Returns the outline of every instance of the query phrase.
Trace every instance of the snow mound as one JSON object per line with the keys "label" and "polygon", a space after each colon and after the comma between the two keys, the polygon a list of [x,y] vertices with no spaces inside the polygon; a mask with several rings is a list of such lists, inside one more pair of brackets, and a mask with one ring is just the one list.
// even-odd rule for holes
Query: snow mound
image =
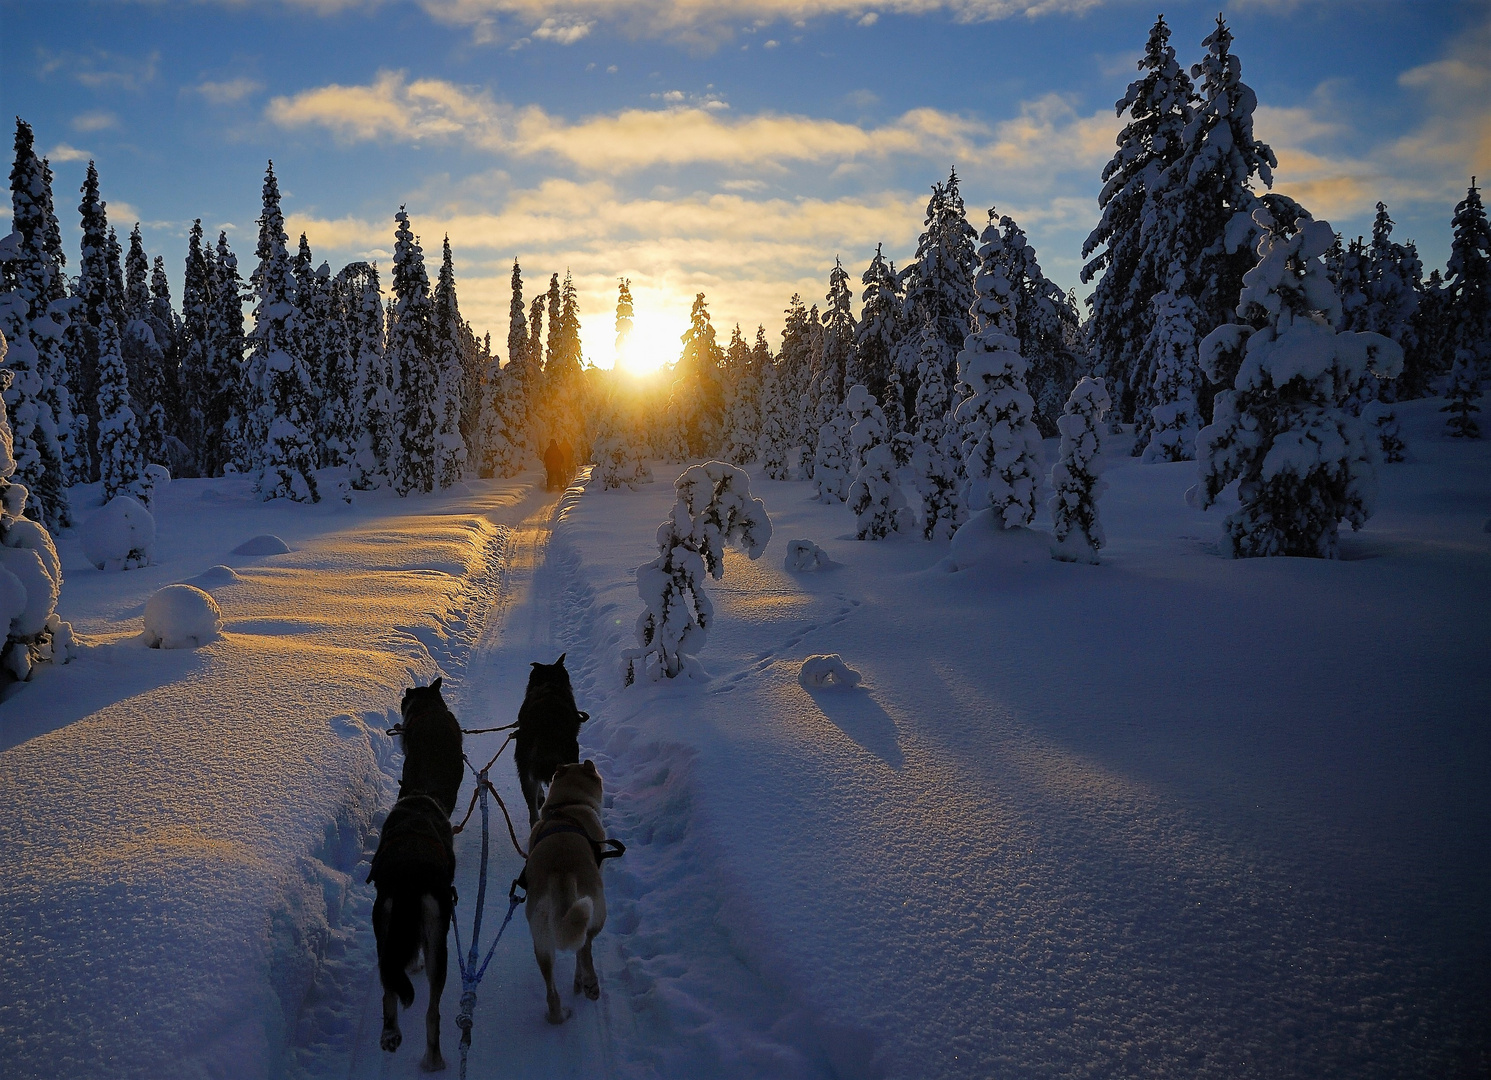
{"label": "snow mound", "polygon": [[229,585],[243,581],[242,576],[226,565],[218,564],[197,575],[195,579],[199,586]]}
{"label": "snow mound", "polygon": [[974,514],[960,527],[951,540],[949,556],[940,564],[951,572],[976,567],[982,570],[1012,569],[1028,564],[1047,565],[1051,562],[1053,537],[1045,532],[1023,527],[999,528],[991,509],[987,508]]}
{"label": "snow mound", "polygon": [[221,611],[212,596],[200,589],[187,584],[173,584],[164,587],[152,595],[146,604],[144,618],[145,627],[144,640],[149,647],[167,649],[194,648],[214,640],[220,635],[222,628]]}
{"label": "snow mound", "polygon": [[799,681],[802,686],[812,689],[834,688],[849,689],[857,685],[861,679],[860,673],[848,667],[838,654],[811,655],[802,664],[799,675]]}
{"label": "snow mound", "polygon": [[84,523],[81,530],[81,538],[84,555],[92,565],[101,570],[124,570],[150,565],[156,531],[154,517],[137,501],[126,494],[114,498]]}
{"label": "snow mound", "polygon": [[784,568],[789,571],[816,571],[830,568],[836,565],[823,549],[810,540],[804,539],[795,539],[788,543],[786,556],[784,562]]}
{"label": "snow mound", "polygon": [[145,466],[144,473],[151,487],[153,496],[158,496],[172,482],[172,474],[166,466],[156,463]]}
{"label": "snow mound", "polygon": [[261,556],[283,554],[290,551],[289,547],[282,539],[272,534],[262,534],[252,538],[233,549],[232,554],[248,556]]}

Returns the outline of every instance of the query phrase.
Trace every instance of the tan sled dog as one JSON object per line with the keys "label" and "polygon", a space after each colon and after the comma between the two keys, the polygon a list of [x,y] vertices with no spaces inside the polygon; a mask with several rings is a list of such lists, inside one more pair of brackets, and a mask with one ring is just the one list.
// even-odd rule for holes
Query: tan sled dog
{"label": "tan sled dog", "polygon": [[527,912],[535,956],[546,985],[548,1022],[560,1025],[572,1012],[563,1006],[553,980],[555,951],[577,952],[574,991],[596,1001],[601,993],[592,955],[592,942],[606,922],[606,906],[600,869],[601,845],[607,841],[601,821],[602,781],[591,759],[582,763],[561,765],[556,768],[538,819],[530,834],[526,874],[528,891]]}

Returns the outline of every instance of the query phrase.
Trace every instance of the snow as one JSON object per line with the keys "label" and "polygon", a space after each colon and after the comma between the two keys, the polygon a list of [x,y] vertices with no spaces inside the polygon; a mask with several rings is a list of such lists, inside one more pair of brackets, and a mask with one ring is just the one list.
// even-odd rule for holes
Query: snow
{"label": "snow", "polygon": [[172,584],[164,587],[151,596],[145,605],[143,642],[149,647],[166,649],[197,648],[220,637],[223,624],[221,611],[211,595],[196,587],[185,584]]}
{"label": "snow", "polygon": [[233,549],[232,553],[237,555],[252,556],[264,556],[289,553],[290,549],[282,539],[272,534],[262,534],[245,541]]}
{"label": "snow", "polygon": [[835,565],[824,550],[811,540],[805,539],[795,539],[787,542],[784,568],[789,571],[800,572],[812,572],[831,568]]}
{"label": "snow", "polygon": [[149,565],[156,538],[155,518],[137,501],[129,495],[119,495],[112,499],[85,522],[81,529],[82,552],[89,563],[98,570],[127,570]]}
{"label": "snow", "polygon": [[838,654],[812,655],[803,661],[799,673],[799,684],[809,689],[849,689],[857,686],[861,679],[860,673],[848,667]]}
{"label": "snow", "polygon": [[[80,658],[39,672],[0,703],[1,985],[0,1075],[10,1076],[414,1077],[417,1053],[382,1054],[366,863],[400,767],[387,728],[404,687],[446,673],[447,699],[467,727],[515,718],[529,663],[565,654],[586,723],[580,748],[606,778],[605,825],[629,850],[604,868],[609,919],[595,946],[601,1001],[570,1000],[573,1019],[551,1029],[524,919],[513,920],[478,993],[470,1077],[1256,1077],[1453,1075],[1484,1046],[1491,838],[1491,675],[1481,657],[1491,631],[1491,445],[1444,438],[1436,399],[1395,406],[1413,459],[1381,468],[1378,511],[1332,560],[1223,558],[1229,491],[1209,513],[1185,505],[1195,466],[1103,454],[1103,565],[1052,561],[1044,510],[1027,530],[1002,528],[985,509],[948,541],[854,542],[851,511],[813,500],[813,484],[747,475],[774,533],[757,554],[719,547],[707,672],[624,687],[620,669],[641,606],[632,569],[647,562],[678,492],[669,484],[602,493],[583,478],[563,496],[545,494],[537,472],[412,499],[360,492],[353,504],[259,503],[246,477],[177,480],[157,496],[161,535],[152,566],[106,575],[85,562],[75,530],[56,537],[65,575],[58,611],[78,627]],[[194,650],[150,651],[135,645],[147,599],[175,582],[210,591],[226,615],[223,638]],[[485,941],[500,920],[502,887],[521,868],[496,814]],[[457,838],[460,925],[469,931],[481,834],[471,826]],[[804,688],[804,661],[837,654],[864,675],[852,689]],[[787,538],[808,536],[839,566],[831,575],[786,568]],[[267,562],[230,553],[239,538],[273,531],[293,550]],[[492,777],[509,806],[519,803],[512,767],[500,761]],[[446,991],[444,1050],[456,1049],[454,978]],[[495,754],[503,734],[467,737],[473,760]]]}

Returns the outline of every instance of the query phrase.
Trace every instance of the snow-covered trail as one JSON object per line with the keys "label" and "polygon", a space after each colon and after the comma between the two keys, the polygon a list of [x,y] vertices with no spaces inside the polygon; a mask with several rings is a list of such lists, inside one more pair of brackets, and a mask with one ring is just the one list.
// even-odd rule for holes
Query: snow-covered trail
{"label": "snow-covered trail", "polygon": [[[614,933],[597,939],[596,958],[603,982],[602,999],[594,1004],[569,993],[572,960],[561,958],[556,975],[575,1015],[557,1029],[544,1020],[544,988],[533,955],[524,911],[520,906],[497,948],[479,989],[467,1075],[472,1078],[579,1077],[602,1079],[616,1075],[615,1046],[632,1037],[636,1024],[628,1007],[630,999],[605,984],[608,975],[621,970]],[[564,584],[546,558],[555,517],[563,497],[536,489],[523,502],[506,510],[500,523],[507,529],[495,598],[483,618],[483,631],[468,653],[446,658],[445,696],[465,727],[497,727],[516,719],[532,660],[551,662],[563,649],[554,643],[555,594]],[[423,978],[415,977],[416,1002],[400,1016],[406,1042],[395,1055],[380,1050],[381,1000],[371,931],[365,918],[352,925],[345,955],[322,976],[322,997],[344,994],[356,1001],[354,1027],[344,1032],[345,1068],[321,1055],[308,1055],[301,1065],[305,1075],[359,1078],[417,1076],[428,987]],[[480,945],[483,956],[506,911],[508,885],[523,867],[513,848],[499,807],[492,803],[487,898]],[[479,809],[457,839],[457,917],[467,950],[478,889],[481,837]],[[459,1031],[454,1022],[462,989],[452,941],[451,967],[442,1001],[442,1047],[451,1071],[457,1068]],[[526,843],[527,820],[509,746],[490,774],[511,811],[520,842]],[[467,756],[480,767],[502,746],[506,733],[467,736]],[[371,886],[362,885],[359,915],[370,908]],[[473,786],[468,777],[456,817],[462,816]],[[325,1037],[312,1026],[304,1033],[312,1039]]]}

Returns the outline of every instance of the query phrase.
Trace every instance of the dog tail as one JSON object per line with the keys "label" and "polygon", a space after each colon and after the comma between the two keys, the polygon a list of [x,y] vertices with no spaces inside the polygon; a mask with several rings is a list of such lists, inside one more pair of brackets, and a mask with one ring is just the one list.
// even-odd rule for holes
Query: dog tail
{"label": "dog tail", "polygon": [[[583,944],[590,922],[594,907],[592,899],[588,896],[580,896],[572,900],[557,926],[555,935],[558,948],[569,951],[576,950]],[[571,878],[565,882],[566,886],[561,895],[567,894],[573,896],[575,889],[575,881]]]}
{"label": "dog tail", "polygon": [[378,957],[381,983],[385,989],[396,994],[405,1008],[409,1008],[414,1002],[414,989],[406,971],[419,950],[423,922],[422,895],[403,891],[392,894],[391,909],[384,939],[379,942]]}

